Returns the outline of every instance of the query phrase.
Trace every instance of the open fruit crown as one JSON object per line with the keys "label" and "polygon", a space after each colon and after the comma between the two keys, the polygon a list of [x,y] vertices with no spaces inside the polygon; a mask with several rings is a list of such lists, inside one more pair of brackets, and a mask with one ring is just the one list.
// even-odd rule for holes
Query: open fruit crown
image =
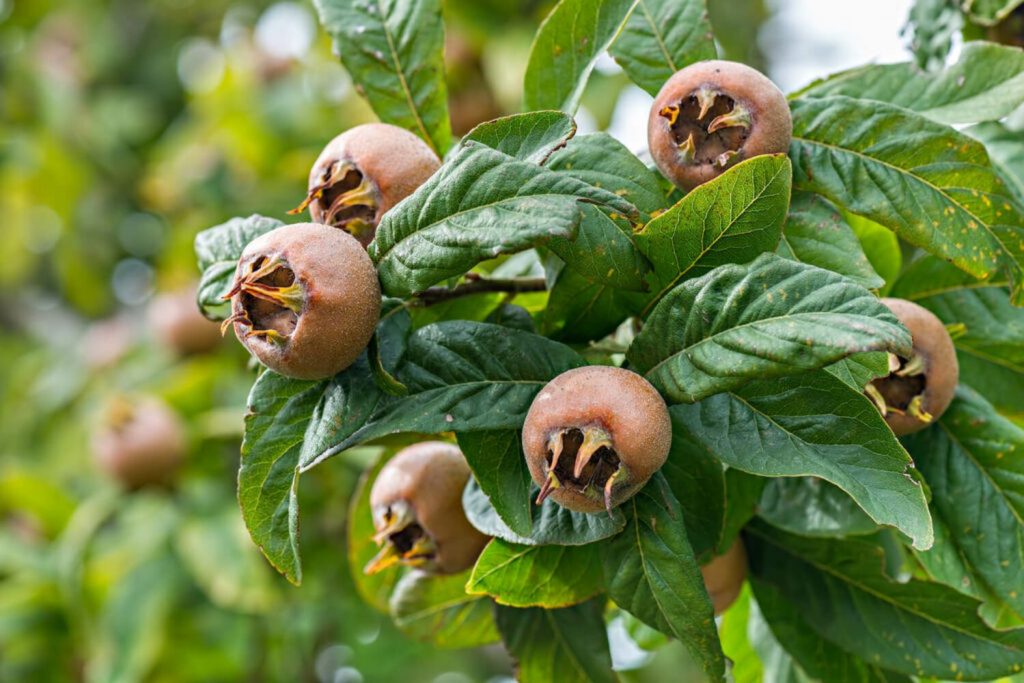
{"label": "open fruit crown", "polygon": [[[1014,47],[966,42],[956,63],[928,72],[913,64],[871,65],[819,81],[785,99],[765,77],[719,59],[703,2],[647,3],[656,16],[625,3],[561,0],[541,26],[526,68],[523,113],[482,123],[453,145],[445,92],[440,2],[363,4],[320,1],[322,17],[349,72],[382,121],[405,131],[384,144],[412,136],[438,163],[383,212],[385,189],[341,154],[311,172],[308,200],[315,221],[301,245],[341,235],[358,250],[369,277],[354,277],[354,266],[329,267],[338,250],[324,246],[308,253],[321,272],[291,282],[273,259],[236,265],[246,245],[292,227],[262,216],[235,219],[199,234],[195,245],[204,273],[197,298],[208,317],[225,317],[222,295],[251,296],[247,321],[234,312],[235,331],[249,342],[282,335],[315,310],[307,288],[300,304],[295,283],[318,287],[339,301],[357,288],[373,306],[368,315],[325,313],[300,369],[268,354],[249,397],[238,497],[248,530],[275,568],[299,583],[300,479],[339,453],[380,454],[351,498],[347,557],[359,594],[413,636],[450,648],[505,641],[525,681],[546,680],[552,661],[578,663],[567,680],[614,680],[606,621],[619,619],[630,634],[646,625],[684,643],[694,671],[721,680],[729,656],[735,676],[780,666],[814,680],[939,678],[986,680],[1019,673],[1024,658],[1023,523],[1020,509],[1024,359],[1024,178],[1012,159],[1023,138],[1006,116],[1024,103],[1024,91],[1004,85],[1024,78],[1024,57]],[[374,506],[371,489],[394,451],[427,433],[458,444],[466,476],[443,499],[446,520],[464,520],[465,560],[439,572],[443,534],[428,523],[418,495],[441,490],[426,485]],[[657,98],[648,116],[653,167],[605,133],[578,134],[573,117],[596,59],[607,49],[633,83]],[[648,387],[641,392],[584,385],[548,401],[561,378],[601,367]],[[700,572],[739,540],[747,558],[719,588]],[[928,310],[941,334],[924,332],[882,293]],[[745,566],[751,579],[718,626],[710,593],[735,598]],[[397,43],[389,31],[398,25],[413,33]],[[359,569],[409,565],[371,576]],[[386,44],[393,59],[371,59]]]}

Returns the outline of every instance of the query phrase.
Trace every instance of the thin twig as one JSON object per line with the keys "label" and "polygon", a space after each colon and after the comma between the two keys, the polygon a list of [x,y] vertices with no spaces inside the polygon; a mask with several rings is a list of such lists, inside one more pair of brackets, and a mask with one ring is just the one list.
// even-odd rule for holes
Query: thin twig
{"label": "thin twig", "polygon": [[444,287],[431,287],[416,295],[416,301],[414,305],[428,306],[465,296],[482,293],[492,293],[503,292],[515,294],[530,292],[541,292],[546,290],[546,279],[540,278],[486,279],[474,274],[469,274],[465,277],[469,280],[452,288]]}

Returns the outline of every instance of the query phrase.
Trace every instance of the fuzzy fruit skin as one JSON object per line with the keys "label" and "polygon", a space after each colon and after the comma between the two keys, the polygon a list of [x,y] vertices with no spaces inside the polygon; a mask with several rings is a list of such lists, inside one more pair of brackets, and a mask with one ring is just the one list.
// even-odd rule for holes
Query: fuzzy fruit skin
{"label": "fuzzy fruit skin", "polygon": [[[776,85],[760,72],[743,64],[722,60],[710,60],[693,64],[678,71],[666,81],[655,99],[650,111],[648,123],[648,142],[650,151],[661,173],[679,188],[688,191],[714,178],[741,161],[760,155],[788,152],[792,135],[792,120],[786,97]],[[738,153],[725,168],[709,163],[681,163],[678,145],[673,136],[668,120],[658,113],[665,107],[685,99],[702,86],[710,86],[750,110],[752,122],[748,136],[739,149]]]}
{"label": "fuzzy fruit skin", "polygon": [[708,563],[701,567],[702,574],[706,588],[711,598],[716,617],[726,611],[737,599],[747,575],[747,556],[742,542],[738,537],[724,554],[715,557]]}
{"label": "fuzzy fruit skin", "polygon": [[954,344],[942,321],[930,311],[911,301],[893,298],[880,299],[910,332],[912,337],[914,352],[924,358],[926,383],[922,405],[922,409],[933,416],[932,422],[924,422],[908,414],[888,413],[885,419],[896,435],[901,436],[919,431],[933,424],[945,411],[953,399],[958,382],[959,368]]}
{"label": "fuzzy fruit skin", "polygon": [[[251,329],[242,322],[234,322],[235,335],[262,363],[279,374],[298,379],[316,380],[331,377],[352,364],[368,344],[379,319],[381,294],[376,272],[371,260],[357,240],[345,232],[319,224],[306,223],[282,226],[255,239],[244,249],[235,276],[240,277],[251,264],[261,258],[269,259],[278,258],[287,264],[304,290],[304,306],[293,331],[282,343],[259,336],[246,336]],[[243,295],[239,293],[232,296],[232,314],[243,313]]]}
{"label": "fuzzy fruit skin", "polygon": [[[400,201],[411,194],[440,167],[440,161],[435,153],[421,138],[406,130],[390,124],[368,123],[350,129],[331,140],[322,151],[310,171],[308,183],[309,190],[316,187],[329,167],[339,160],[351,162],[375,186],[378,205],[374,220],[375,226],[384,214]],[[323,223],[327,208],[317,198],[308,205],[313,223]],[[358,237],[364,247],[374,238],[375,229]]]}
{"label": "fuzzy fruit skin", "polygon": [[94,432],[92,439],[92,449],[95,461],[102,470],[130,489],[151,485],[167,484],[172,480],[183,462],[186,450],[186,441],[184,428],[179,418],[164,402],[152,397],[144,397],[126,406],[127,413],[117,420],[107,422]]}
{"label": "fuzzy fruit skin", "polygon": [[[490,538],[480,532],[468,522],[462,506],[462,494],[470,475],[470,469],[458,447],[444,442],[429,441],[412,445],[400,451],[382,468],[371,489],[370,500],[371,510],[391,505],[400,500],[408,502],[415,512],[416,519],[425,532],[432,537],[437,547],[433,572],[444,574],[453,574],[471,568]],[[379,519],[375,513],[373,522],[380,532]]]}
{"label": "fuzzy fruit skin", "polygon": [[220,344],[222,339],[218,324],[205,318],[199,311],[196,302],[196,289],[194,285],[187,288],[158,295],[151,302],[148,311],[148,320],[154,336],[178,355],[202,354],[213,350]]}
{"label": "fuzzy fruit skin", "polygon": [[[624,469],[628,471],[628,485],[616,491],[613,505],[617,505],[635,494],[666,461],[671,444],[672,429],[667,406],[653,386],[637,373],[616,367],[604,366],[586,366],[564,372],[549,382],[535,397],[524,422],[522,443],[528,467],[534,481],[542,487],[547,475],[548,437],[559,430],[598,424],[611,436]],[[558,504],[570,510],[589,513],[605,512],[603,502],[563,486],[549,494]]]}

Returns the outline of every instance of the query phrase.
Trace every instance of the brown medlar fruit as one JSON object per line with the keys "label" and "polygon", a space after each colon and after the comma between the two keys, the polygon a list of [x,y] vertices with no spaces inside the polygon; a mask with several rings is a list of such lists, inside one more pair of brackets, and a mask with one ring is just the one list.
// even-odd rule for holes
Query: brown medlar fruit
{"label": "brown medlar fruit", "polygon": [[952,401],[958,381],[959,372],[958,361],[952,340],[943,323],[932,313],[918,304],[902,299],[884,298],[880,301],[887,306],[911,333],[913,348],[911,358],[902,358],[890,353],[889,360],[890,375],[873,380],[866,388],[865,393],[874,401],[887,422],[897,436],[909,434],[923,429],[940,417]]}
{"label": "brown medlar fruit", "polygon": [[740,63],[720,60],[710,60],[693,64],[677,72],[667,80],[655,99],[649,114],[648,139],[650,152],[660,171],[678,187],[688,191],[714,178],[741,161],[758,155],[788,152],[792,133],[792,119],[786,98],[774,83],[758,71]]}
{"label": "brown medlar fruit", "polygon": [[155,397],[145,397],[130,401],[121,397],[110,403],[98,429],[93,433],[92,448],[94,459],[100,468],[127,487],[132,489],[148,485],[166,484],[171,481],[183,462],[187,445],[183,425],[171,408]]}
{"label": "brown medlar fruit", "polygon": [[665,462],[671,445],[672,430],[667,406],[653,386],[638,374],[621,368],[602,366],[588,366],[564,372],[548,383],[532,402],[523,427],[522,445],[532,478],[541,487],[537,504],[549,496],[564,508],[579,512],[609,511],[635,494]]}
{"label": "brown medlar fruit", "polygon": [[713,605],[715,616],[722,614],[733,604],[740,593],[747,574],[747,560],[744,546],[738,537],[724,554],[715,557],[701,568],[704,583]]}
{"label": "brown medlar fruit", "polygon": [[154,336],[162,343],[178,355],[200,354],[211,351],[219,345],[222,337],[217,324],[203,316],[199,311],[196,301],[196,289],[193,285],[182,289],[161,294],[155,297],[150,304],[147,317]]}
{"label": "brown medlar fruit", "polygon": [[462,506],[462,494],[470,475],[470,470],[459,448],[449,443],[431,441],[416,444],[401,450],[381,470],[371,489],[370,504],[376,533],[374,539],[381,547],[380,552],[363,568],[365,573],[372,574],[399,563],[433,573],[454,574],[472,567],[489,538],[470,525]]}
{"label": "brown medlar fruit", "polygon": [[237,266],[233,287],[225,297],[232,301],[232,315],[223,323],[223,330],[233,324],[236,336],[262,363],[279,374],[293,378],[315,380],[333,376],[353,363],[370,341],[379,318],[381,295],[376,272],[370,259],[360,244],[347,233],[323,225],[306,223],[283,226],[258,237],[245,248]]}
{"label": "brown medlar fruit", "polygon": [[383,214],[413,192],[439,168],[440,162],[433,150],[420,138],[407,130],[389,124],[371,123],[357,126],[332,139],[321,153],[310,171],[307,196],[300,205],[289,213],[300,213],[308,207],[312,221],[343,229],[356,237],[364,247],[373,240],[377,226]]}

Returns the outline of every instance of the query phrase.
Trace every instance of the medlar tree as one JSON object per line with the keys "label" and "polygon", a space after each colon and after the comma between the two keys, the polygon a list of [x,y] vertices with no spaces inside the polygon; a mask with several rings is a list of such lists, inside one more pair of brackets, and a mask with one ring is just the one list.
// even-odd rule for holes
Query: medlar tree
{"label": "medlar tree", "polygon": [[[525,76],[523,113],[484,122],[453,143],[447,110],[440,0],[317,1],[321,19],[351,76],[384,124],[355,128],[333,141],[310,173],[311,224],[287,227],[272,217],[237,218],[199,234],[200,306],[211,318],[224,318],[263,364],[248,401],[238,498],[253,539],[282,574],[298,584],[301,475],[358,444],[378,444],[383,454],[351,501],[347,558],[360,593],[411,635],[450,648],[504,641],[523,681],[614,681],[605,622],[652,629],[683,643],[707,680],[721,680],[731,659],[737,678],[789,669],[813,680],[989,679],[1019,673],[1024,662],[1024,430],[1024,288],[1024,144],[992,129],[1024,101],[1024,53],[982,41],[965,44],[957,63],[928,73],[912,63],[867,66],[827,78],[785,98],[767,78],[745,66],[719,61],[703,0],[561,0],[536,35]],[[606,50],[655,101],[648,120],[653,167],[605,133],[577,134],[573,116],[594,63]]]}

